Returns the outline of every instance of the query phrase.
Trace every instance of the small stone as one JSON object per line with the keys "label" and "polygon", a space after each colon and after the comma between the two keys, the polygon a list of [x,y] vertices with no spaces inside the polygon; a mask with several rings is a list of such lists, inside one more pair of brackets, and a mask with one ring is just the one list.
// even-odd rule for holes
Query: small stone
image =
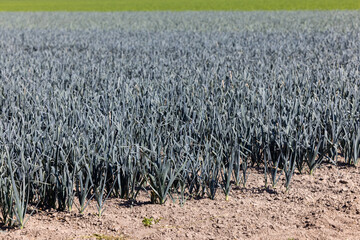
{"label": "small stone", "polygon": [[340,180],[339,183],[343,184],[347,184],[349,182],[345,180]]}

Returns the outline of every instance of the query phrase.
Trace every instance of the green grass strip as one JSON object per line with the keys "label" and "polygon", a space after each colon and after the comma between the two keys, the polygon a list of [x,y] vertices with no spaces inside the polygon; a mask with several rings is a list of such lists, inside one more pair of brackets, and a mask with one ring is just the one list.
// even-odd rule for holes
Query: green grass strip
{"label": "green grass strip", "polygon": [[346,10],[360,9],[360,0],[0,0],[0,11],[152,11],[156,10],[167,11],[205,10],[240,10],[244,11],[259,10]]}

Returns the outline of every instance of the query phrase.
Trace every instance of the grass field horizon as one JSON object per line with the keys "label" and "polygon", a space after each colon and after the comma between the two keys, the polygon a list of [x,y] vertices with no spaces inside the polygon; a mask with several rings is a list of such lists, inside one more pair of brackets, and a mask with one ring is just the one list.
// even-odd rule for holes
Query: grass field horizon
{"label": "grass field horizon", "polygon": [[0,0],[0,11],[106,11],[192,11],[197,11],[202,10],[209,11],[213,10],[238,11],[275,10],[355,10],[360,9],[360,1],[356,0],[345,0],[341,1],[331,0],[295,0],[291,1],[281,0],[229,0],[225,1],[213,0],[209,1],[203,0],[185,0],[181,1],[175,0],[115,0],[105,0],[101,1],[95,0],[60,0],[56,1],[50,0]]}

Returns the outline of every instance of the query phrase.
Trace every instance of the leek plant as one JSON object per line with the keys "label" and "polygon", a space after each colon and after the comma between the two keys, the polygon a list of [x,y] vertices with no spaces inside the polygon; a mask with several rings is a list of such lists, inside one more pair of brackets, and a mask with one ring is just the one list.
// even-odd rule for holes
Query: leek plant
{"label": "leek plant", "polygon": [[[235,185],[246,187],[251,168],[263,172],[265,188],[276,187],[282,184],[289,190],[294,173],[314,172],[322,164],[336,164],[342,161],[349,165],[358,165],[360,153],[360,114],[359,27],[353,24],[358,15],[351,13],[322,13],[315,16],[311,13],[283,14],[270,19],[258,13],[230,13],[220,17],[215,13],[191,13],[190,25],[183,24],[183,13],[175,14],[161,13],[148,18],[159,18],[159,24],[152,27],[131,24],[132,30],[123,25],[104,32],[97,27],[86,29],[94,23],[85,24],[81,29],[45,29],[0,28],[0,220],[3,225],[24,227],[30,209],[55,209],[59,211],[72,211],[74,206],[83,214],[91,201],[96,202],[99,216],[103,214],[108,198],[121,198],[135,204],[141,191],[147,191],[152,202],[163,204],[170,198],[178,198],[181,205],[189,198],[216,198],[220,192],[228,199]],[[101,15],[98,27],[120,18],[115,14],[109,18]],[[315,20],[314,25],[298,24],[299,30],[292,25],[310,17]],[[131,19],[136,15],[147,23],[141,13],[121,16],[121,22]],[[339,15],[342,23],[351,23],[352,29],[333,20],[333,14]],[[88,23],[86,13],[78,15],[84,23]],[[212,26],[202,20],[219,20]],[[192,18],[201,20],[194,24]]]}

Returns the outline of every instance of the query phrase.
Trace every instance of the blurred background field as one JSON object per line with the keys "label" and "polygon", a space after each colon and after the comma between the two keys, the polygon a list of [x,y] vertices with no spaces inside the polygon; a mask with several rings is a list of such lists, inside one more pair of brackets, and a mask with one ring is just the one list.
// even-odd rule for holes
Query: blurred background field
{"label": "blurred background field", "polygon": [[181,0],[183,1],[175,0],[101,0],[103,1],[95,0],[0,0],[0,11],[154,11],[158,10],[162,11],[213,10],[239,10],[243,11],[264,10],[349,10],[360,9],[360,0],[294,0],[290,1],[286,0]]}

